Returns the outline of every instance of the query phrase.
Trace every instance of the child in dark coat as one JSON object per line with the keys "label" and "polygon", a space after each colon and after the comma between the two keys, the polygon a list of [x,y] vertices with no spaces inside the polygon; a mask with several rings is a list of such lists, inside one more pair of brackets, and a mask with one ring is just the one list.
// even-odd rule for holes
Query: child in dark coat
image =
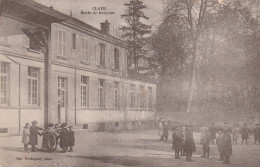
{"label": "child in dark coat", "polygon": [[163,135],[161,137],[160,141],[163,141],[163,139],[166,143],[168,139],[168,126],[166,122],[164,122],[163,125]]}
{"label": "child in dark coat", "polygon": [[186,127],[185,136],[185,141],[184,146],[186,154],[186,161],[192,161],[191,156],[192,158],[192,153],[196,151],[196,148],[195,143],[193,137],[193,131],[191,127],[189,126],[190,127]]}
{"label": "child in dark coat", "polygon": [[203,146],[203,151],[204,153],[202,157],[201,155],[202,158],[207,157],[205,158],[209,158],[210,146],[210,142],[212,138],[211,137],[208,130],[206,130],[205,136],[202,142]]}
{"label": "child in dark coat", "polygon": [[67,124],[65,123],[64,122],[61,126],[62,128],[60,134],[60,146],[62,149],[62,153],[63,153],[67,152],[68,148],[68,136],[69,132],[67,128]]}
{"label": "child in dark coat", "polygon": [[68,145],[70,148],[69,152],[73,152],[73,147],[75,144],[75,139],[74,135],[73,126],[69,126],[68,141]]}
{"label": "child in dark coat", "polygon": [[232,155],[232,143],[231,136],[229,130],[230,129],[225,128],[223,129],[224,133],[224,134],[222,138],[223,146],[224,163],[225,164],[230,164],[230,155]]}
{"label": "child in dark coat", "polygon": [[41,134],[39,131],[39,130],[43,130],[43,129],[37,126],[37,121],[32,121],[32,126],[30,128],[30,134],[29,141],[29,145],[32,145],[32,152],[35,152],[36,150],[36,146],[38,143],[38,135],[42,135]]}
{"label": "child in dark coat", "polygon": [[242,145],[244,140],[246,141],[246,145],[247,144],[248,134],[249,136],[249,131],[247,127],[247,124],[244,124],[244,126],[241,130],[241,131]]}
{"label": "child in dark coat", "polygon": [[173,142],[172,149],[175,150],[175,159],[180,159],[180,158],[179,154],[182,148],[182,144],[184,139],[184,136],[180,130],[180,129],[178,126],[174,132],[173,130],[172,139],[173,137]]}
{"label": "child in dark coat", "polygon": [[55,136],[55,129],[53,128],[54,124],[50,123],[48,124],[48,128],[43,131],[43,135],[42,148],[46,148],[47,151],[50,152],[54,151],[55,141],[56,141]]}
{"label": "child in dark coat", "polygon": [[256,124],[256,126],[253,131],[254,135],[254,143],[255,145],[258,141],[258,144],[260,144],[260,129],[259,124]]}

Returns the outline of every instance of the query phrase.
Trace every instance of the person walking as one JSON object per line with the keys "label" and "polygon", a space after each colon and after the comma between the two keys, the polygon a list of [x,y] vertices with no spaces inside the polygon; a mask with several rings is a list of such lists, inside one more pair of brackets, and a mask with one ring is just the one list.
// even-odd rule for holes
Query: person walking
{"label": "person walking", "polygon": [[203,157],[209,158],[210,148],[210,144],[211,138],[208,130],[206,130],[205,137],[203,141],[203,150],[204,154],[200,157],[205,158]]}

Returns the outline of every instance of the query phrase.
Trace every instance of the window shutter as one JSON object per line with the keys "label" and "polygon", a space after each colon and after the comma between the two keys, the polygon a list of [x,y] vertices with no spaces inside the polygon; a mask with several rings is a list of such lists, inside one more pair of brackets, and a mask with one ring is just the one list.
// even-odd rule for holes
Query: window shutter
{"label": "window shutter", "polygon": [[58,55],[62,56],[62,31],[60,30],[57,31],[58,43]]}
{"label": "window shutter", "polygon": [[66,31],[63,31],[63,38],[62,36],[63,44],[63,56],[64,56],[68,55],[66,54],[67,50],[66,48],[68,48],[66,46],[67,42]]}
{"label": "window shutter", "polygon": [[96,65],[100,65],[100,44],[99,43],[95,45],[96,59]]}

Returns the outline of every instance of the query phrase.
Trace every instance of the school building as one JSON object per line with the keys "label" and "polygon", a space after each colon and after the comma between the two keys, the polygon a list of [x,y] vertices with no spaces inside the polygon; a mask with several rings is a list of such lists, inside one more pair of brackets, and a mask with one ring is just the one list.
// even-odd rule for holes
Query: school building
{"label": "school building", "polygon": [[101,30],[95,28],[75,18],[70,15],[66,15],[50,7],[44,6],[32,0],[3,0],[0,4],[0,108],[0,134],[19,134],[26,122],[31,123],[32,120],[37,120],[40,127],[47,123],[61,123],[65,122],[78,128],[82,128],[92,130],[115,130],[125,128],[135,128],[144,124],[148,126],[154,120],[156,109],[156,82],[144,76],[127,69],[127,46],[126,42],[109,35],[109,27],[110,23],[107,20],[101,24]]}

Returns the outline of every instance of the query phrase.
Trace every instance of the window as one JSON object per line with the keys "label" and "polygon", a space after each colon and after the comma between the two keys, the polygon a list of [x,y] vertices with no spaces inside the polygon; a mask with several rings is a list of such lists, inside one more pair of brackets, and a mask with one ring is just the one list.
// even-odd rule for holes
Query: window
{"label": "window", "polygon": [[119,83],[118,82],[114,82],[114,95],[113,106],[114,108],[118,108],[119,104],[118,105],[119,101]]}
{"label": "window", "polygon": [[144,108],[145,107],[144,104],[144,88],[145,87],[141,86],[139,88],[139,108]]}
{"label": "window", "polygon": [[88,104],[88,77],[84,76],[81,76],[81,106],[86,107]]}
{"label": "window", "polygon": [[38,93],[38,92],[39,87],[38,89],[39,80],[38,82],[39,74],[39,70],[36,68],[32,67],[28,67],[28,104],[33,105],[38,105],[39,98]]}
{"label": "window", "polygon": [[82,61],[87,62],[89,62],[88,45],[88,40],[87,39],[83,37],[82,40],[82,51],[81,55],[82,53],[81,58],[82,56]]}
{"label": "window", "polygon": [[66,31],[60,30],[58,32],[58,55],[62,57],[66,57],[66,39],[67,41],[66,37],[67,39],[66,35]]}
{"label": "window", "polygon": [[135,106],[135,85],[130,85],[130,108],[134,108]]}
{"label": "window", "polygon": [[100,64],[99,62],[100,66],[106,67],[105,66],[105,45],[104,44],[100,44]]}
{"label": "window", "polygon": [[65,99],[66,95],[65,97],[66,90],[65,86],[66,78],[64,77],[58,77],[58,106],[59,104],[60,108],[64,108],[65,106]]}
{"label": "window", "polygon": [[151,109],[152,109],[152,89],[150,86],[148,89],[148,108]]}
{"label": "window", "polygon": [[101,79],[99,79],[98,92],[98,106],[99,108],[103,108],[105,107],[104,103],[105,105],[105,101],[104,88],[105,80]]}
{"label": "window", "polygon": [[0,96],[0,104],[2,105],[6,105],[7,103],[7,99],[8,91],[7,93],[8,79],[8,64],[5,62],[0,62],[0,69],[1,67],[0,71],[1,69],[0,74],[0,90],[1,88],[0,93],[1,93]]}
{"label": "window", "polygon": [[119,50],[118,49],[114,49],[114,68],[115,70],[119,70]]}
{"label": "window", "polygon": [[76,50],[76,34],[74,32],[72,35],[72,49]]}

